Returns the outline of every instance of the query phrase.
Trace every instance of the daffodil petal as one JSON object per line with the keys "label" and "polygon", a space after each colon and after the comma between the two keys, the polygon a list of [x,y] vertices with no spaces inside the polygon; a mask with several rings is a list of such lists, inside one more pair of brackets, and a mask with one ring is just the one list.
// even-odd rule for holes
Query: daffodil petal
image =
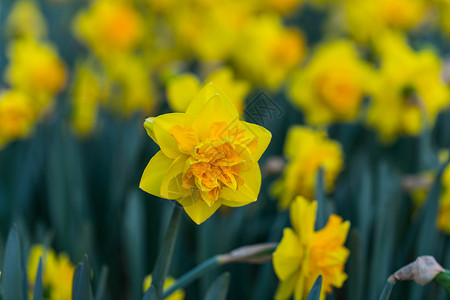
{"label": "daffodil petal", "polygon": [[294,290],[295,284],[297,281],[297,277],[299,277],[295,274],[283,281],[280,281],[275,295],[275,300],[285,300],[290,299],[291,296]]}
{"label": "daffodil petal", "polygon": [[212,83],[209,83],[202,87],[186,109],[186,115],[190,118],[195,119],[200,113],[203,109],[207,102],[213,97],[218,94],[223,94],[222,90]]}
{"label": "daffodil petal", "polygon": [[285,280],[294,273],[299,270],[301,261],[303,254],[301,250],[302,248],[299,242],[298,236],[296,234],[291,228],[285,228],[283,232],[283,236],[281,241],[273,255],[273,264],[275,272],[281,281]]}
{"label": "daffodil petal", "polygon": [[153,141],[155,141],[156,144],[157,142],[154,132],[153,126],[153,122],[155,118],[154,117],[150,117],[146,119],[144,123],[144,128],[145,128],[147,133],[149,137],[151,137]]}
{"label": "daffodil petal", "polygon": [[194,194],[186,197],[178,201],[184,208],[186,212],[193,221],[198,225],[202,223],[207,219],[223,204],[219,197],[219,199],[215,201],[211,207],[202,200]]}
{"label": "daffodil petal", "polygon": [[[230,188],[223,188],[222,192],[220,197],[224,199],[225,205],[232,204],[228,206],[240,206],[256,201],[258,196],[261,184],[261,174],[259,166],[256,162],[249,170],[241,173],[240,175],[244,182],[244,184],[238,187],[238,188],[235,192]],[[243,205],[238,205],[239,202]]]}
{"label": "daffodil petal", "polygon": [[179,199],[186,196],[190,193],[189,189],[182,188],[182,174],[183,168],[187,158],[187,156],[179,156],[177,159],[173,160],[172,164],[166,169],[166,173],[161,182],[161,186],[160,191],[161,191],[160,196],[166,199]]}
{"label": "daffodil petal", "polygon": [[179,151],[177,142],[173,136],[169,134],[171,128],[177,125],[183,125],[185,118],[184,114],[180,113],[171,113],[167,114],[163,114],[153,119],[153,132],[159,146],[166,156],[170,158],[176,158],[183,154]]}
{"label": "daffodil petal", "polygon": [[250,142],[254,140],[258,142],[255,143],[257,144],[256,151],[252,156],[255,162],[258,161],[268,146],[271,140],[272,136],[271,132],[261,126],[247,122],[241,121],[246,129],[245,134],[245,140]]}
{"label": "daffodil petal", "polygon": [[233,123],[238,124],[239,120],[239,115],[235,107],[229,99],[224,100],[222,94],[217,94],[212,97],[205,105],[197,116],[195,120],[192,124],[192,127],[199,137],[210,135],[210,130],[214,123],[218,123],[223,122],[227,124],[225,128],[227,131],[233,128]]}
{"label": "daffodil petal", "polygon": [[314,232],[315,221],[316,217],[317,205],[317,201],[309,201],[303,197],[299,196],[291,203],[290,211],[290,215],[292,226],[298,235],[301,240],[308,242],[312,239],[312,236]]}
{"label": "daffodil petal", "polygon": [[163,179],[166,174],[168,169],[173,162],[173,159],[168,158],[162,151],[158,151],[152,158],[146,167],[142,176],[139,187],[146,192],[159,197],[161,196],[160,187],[161,189],[161,183]]}

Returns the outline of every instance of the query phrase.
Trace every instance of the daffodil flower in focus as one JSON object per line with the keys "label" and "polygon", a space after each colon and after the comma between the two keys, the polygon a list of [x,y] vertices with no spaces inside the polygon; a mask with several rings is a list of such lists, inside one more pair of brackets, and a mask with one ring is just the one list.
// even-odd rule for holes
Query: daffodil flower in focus
{"label": "daffodil flower in focus", "polygon": [[220,89],[211,83],[200,90],[188,107],[185,113],[172,113],[146,119],[144,125],[150,137],[160,146],[161,150],[151,159],[144,172],[140,184],[140,188],[153,195],[172,200],[177,200],[184,208],[186,212],[195,223],[200,224],[210,217],[221,205],[236,207],[245,205],[257,200],[261,184],[261,174],[258,161],[271,140],[271,133],[262,127],[239,120],[239,115],[234,105]]}
{"label": "daffodil flower in focus", "polygon": [[289,299],[293,293],[295,300],[305,299],[318,276],[322,275],[323,281],[320,299],[325,299],[325,295],[332,292],[332,286],[340,288],[348,277],[344,272],[344,265],[349,255],[349,250],[343,246],[347,237],[350,225],[348,221],[343,222],[341,216],[331,215],[325,227],[318,231],[314,231],[317,206],[317,202],[307,200],[299,195],[290,206],[290,217],[293,228],[285,228],[281,242],[273,254],[273,264],[275,272],[280,281],[275,297],[278,300]]}

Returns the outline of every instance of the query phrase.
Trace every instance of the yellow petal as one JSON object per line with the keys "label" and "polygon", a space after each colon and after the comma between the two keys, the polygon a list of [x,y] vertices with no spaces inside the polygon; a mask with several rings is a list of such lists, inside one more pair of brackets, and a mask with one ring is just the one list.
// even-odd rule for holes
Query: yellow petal
{"label": "yellow petal", "polygon": [[293,202],[290,207],[290,215],[292,226],[298,235],[300,239],[306,243],[310,242],[314,233],[315,219],[316,219],[317,201],[309,201],[302,196],[298,196]]}
{"label": "yellow petal", "polygon": [[161,149],[167,157],[172,158],[176,158],[183,154],[178,150],[178,145],[175,139],[169,132],[171,128],[177,125],[184,125],[184,114],[180,113],[170,113],[168,114],[160,115],[153,120],[153,131],[156,138],[157,142]]}
{"label": "yellow petal", "polygon": [[288,278],[284,281],[280,281],[275,295],[275,299],[278,300],[286,300],[290,298],[293,293],[295,285],[297,281],[297,274],[294,274]]}
{"label": "yellow petal", "polygon": [[191,102],[186,110],[186,115],[190,117],[188,118],[194,119],[196,118],[199,113],[200,115],[200,113],[208,101],[213,97],[218,94],[223,94],[223,92],[215,85],[211,83],[208,83],[202,88],[200,90]]}
{"label": "yellow petal", "polygon": [[186,196],[190,193],[189,189],[182,188],[182,176],[183,168],[186,162],[187,156],[182,155],[175,159],[170,166],[166,169],[166,173],[164,177],[161,182],[160,196],[166,199],[179,199]]}
{"label": "yellow petal", "polygon": [[223,122],[227,124],[226,131],[232,126],[234,122],[239,122],[239,115],[236,109],[230,100],[224,97],[220,94],[216,94],[208,101],[192,123],[192,128],[194,129],[198,136],[209,136],[210,130],[214,123],[218,123]]}
{"label": "yellow petal", "polygon": [[222,202],[220,199],[216,200],[211,207],[206,204],[200,197],[200,196],[196,194],[192,194],[178,201],[184,208],[186,212],[193,221],[198,225],[202,223],[207,219],[221,206]]}
{"label": "yellow petal", "polygon": [[160,187],[161,189],[161,183],[168,170],[170,166],[173,162],[173,160],[164,155],[164,154],[161,150],[152,157],[152,158],[145,169],[140,182],[140,188],[146,192],[159,197],[161,196]]}
{"label": "yellow petal", "polygon": [[252,202],[256,201],[260,190],[261,182],[261,174],[259,166],[257,163],[254,163],[252,167],[247,171],[242,172],[240,175],[244,182],[244,184],[238,187],[236,191],[234,191],[230,188],[227,187],[222,190],[220,197],[224,199],[224,205],[236,207],[237,206],[242,206]]}
{"label": "yellow petal", "polygon": [[301,261],[303,254],[303,247],[300,245],[298,237],[294,231],[290,228],[285,228],[283,232],[283,236],[281,241],[273,255],[273,264],[275,272],[278,277],[282,282],[299,270]]}
{"label": "yellow petal", "polygon": [[153,126],[153,122],[155,118],[154,117],[150,117],[146,119],[144,123],[144,126],[148,135],[150,136],[155,143],[157,143],[157,141],[154,132]]}
{"label": "yellow petal", "polygon": [[254,139],[257,140],[257,147],[256,151],[253,155],[253,160],[258,161],[268,146],[271,140],[272,135],[271,132],[261,126],[255,124],[249,123],[243,121],[241,122],[246,128],[245,138],[246,140],[250,140]]}
{"label": "yellow petal", "polygon": [[179,76],[169,81],[167,88],[167,95],[169,104],[172,109],[177,112],[185,112],[190,103],[194,98],[200,89],[200,83],[197,77],[192,74],[187,73]]}
{"label": "yellow petal", "polygon": [[297,281],[295,286],[294,295],[294,300],[302,300],[307,298],[308,291],[305,291],[305,279],[306,279],[302,273],[300,273],[297,278]]}
{"label": "yellow petal", "polygon": [[183,126],[181,125],[176,125],[169,130],[169,134],[173,136],[177,142],[178,146],[178,149],[183,153],[189,155],[195,147],[199,142],[199,140],[192,128]]}

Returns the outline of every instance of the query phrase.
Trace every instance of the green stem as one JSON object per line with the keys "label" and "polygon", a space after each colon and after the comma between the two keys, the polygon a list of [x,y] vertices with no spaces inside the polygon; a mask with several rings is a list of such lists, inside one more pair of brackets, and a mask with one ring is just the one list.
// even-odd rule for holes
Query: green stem
{"label": "green stem", "polygon": [[162,300],[163,291],[163,287],[169,268],[173,252],[175,242],[179,226],[182,209],[180,206],[175,206],[173,210],[167,230],[159,253],[156,262],[152,275],[152,281],[151,286],[153,286],[155,291],[156,291],[157,299]]}
{"label": "green stem", "polygon": [[205,273],[213,269],[222,265],[223,264],[220,259],[220,255],[217,255],[207,260],[193,269],[186,273],[181,277],[172,285],[166,290],[164,291],[163,298],[165,298],[169,296],[177,290],[184,287],[188,285],[196,279],[203,275]]}
{"label": "green stem", "polygon": [[388,279],[380,297],[379,300],[388,300],[392,291],[393,287],[395,284],[395,282],[389,279]]}

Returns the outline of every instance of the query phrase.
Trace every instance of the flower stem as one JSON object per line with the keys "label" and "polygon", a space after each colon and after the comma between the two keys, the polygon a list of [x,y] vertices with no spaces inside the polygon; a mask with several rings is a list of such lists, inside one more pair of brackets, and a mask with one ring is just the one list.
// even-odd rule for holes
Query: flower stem
{"label": "flower stem", "polygon": [[238,262],[258,264],[270,261],[277,244],[273,243],[266,243],[262,244],[258,244],[241,247],[230,252],[229,253],[217,255],[207,260],[186,273],[182,276],[172,285],[165,290],[163,296],[165,298],[169,296],[177,290],[186,286],[207,272],[215,268],[225,264]]}
{"label": "flower stem", "polygon": [[203,275],[205,273],[213,269],[222,265],[224,263],[220,259],[220,255],[216,255],[197,266],[193,269],[186,273],[181,277],[172,285],[164,291],[163,298],[165,298],[169,296],[177,290],[184,287],[188,285],[196,279]]}
{"label": "flower stem", "polygon": [[395,281],[393,281],[390,279],[388,279],[380,297],[379,300],[388,300],[392,291],[394,284],[395,286]]}
{"label": "flower stem", "polygon": [[153,286],[158,300],[163,300],[163,287],[165,279],[168,273],[169,268],[173,252],[175,242],[179,226],[182,209],[180,206],[175,206],[173,210],[167,230],[159,253],[156,262],[152,275],[152,281],[151,286]]}

